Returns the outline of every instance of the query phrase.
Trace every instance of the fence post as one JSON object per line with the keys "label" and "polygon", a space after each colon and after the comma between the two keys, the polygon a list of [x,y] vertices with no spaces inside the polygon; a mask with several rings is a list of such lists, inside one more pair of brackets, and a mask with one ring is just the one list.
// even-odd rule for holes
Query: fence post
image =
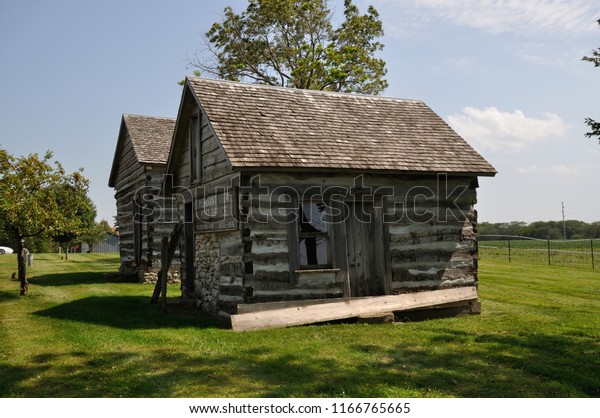
{"label": "fence post", "polygon": [[551,242],[549,237],[547,241],[548,245],[548,263],[550,267],[551,265]]}
{"label": "fence post", "polygon": [[591,250],[591,255],[592,265],[592,269],[595,269],[594,251],[594,246],[593,239],[590,240]]}
{"label": "fence post", "polygon": [[508,260],[510,264],[511,261],[511,241],[509,236],[508,238]]}

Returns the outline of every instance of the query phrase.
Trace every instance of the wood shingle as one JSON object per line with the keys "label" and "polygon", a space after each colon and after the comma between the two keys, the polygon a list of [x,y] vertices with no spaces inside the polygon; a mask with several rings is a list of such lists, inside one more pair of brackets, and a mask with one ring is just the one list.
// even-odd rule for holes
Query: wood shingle
{"label": "wood shingle", "polygon": [[139,162],[144,163],[166,164],[167,162],[173,133],[175,125],[175,119],[162,117],[136,115],[124,114],[123,118],[134,146]]}
{"label": "wood shingle", "polygon": [[275,87],[189,77],[187,82],[205,111],[218,137],[233,168],[265,168],[381,170],[408,172],[437,172],[494,175],[496,170],[422,101]]}
{"label": "wood shingle", "polygon": [[172,118],[139,115],[123,114],[112,168],[109,179],[109,187],[115,187],[118,174],[121,167],[122,154],[126,145],[126,141],[130,140],[136,162],[140,164],[145,164],[166,166],[171,145],[176,120]]}

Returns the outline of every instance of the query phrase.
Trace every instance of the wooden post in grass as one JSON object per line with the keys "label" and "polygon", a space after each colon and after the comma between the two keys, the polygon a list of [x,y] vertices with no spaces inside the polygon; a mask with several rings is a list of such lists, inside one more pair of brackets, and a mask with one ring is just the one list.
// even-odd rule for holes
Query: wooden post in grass
{"label": "wooden post in grass", "polygon": [[548,263],[550,267],[551,265],[551,243],[550,238],[549,236],[547,241],[548,251]]}
{"label": "wooden post in grass", "polygon": [[594,250],[594,246],[593,241],[595,240],[591,239],[590,241],[591,249],[591,253],[592,269],[595,269]]}
{"label": "wooden post in grass", "polygon": [[161,269],[157,281],[150,303],[158,303],[159,299],[162,293],[162,298],[161,303],[164,303],[164,309],[166,312],[166,292],[167,278],[170,265],[176,253],[177,247],[183,228],[182,223],[176,225],[170,239],[164,236],[162,239],[161,257],[162,263]]}
{"label": "wooden post in grass", "polygon": [[508,238],[508,260],[510,264],[511,261],[511,241],[509,236]]}
{"label": "wooden post in grass", "polygon": [[162,267],[158,279],[161,284],[161,309],[163,313],[167,313],[167,301],[166,297],[167,291],[167,282],[168,268],[163,267],[170,265],[169,256],[169,241],[168,237],[163,237],[162,240],[161,254],[162,262]]}

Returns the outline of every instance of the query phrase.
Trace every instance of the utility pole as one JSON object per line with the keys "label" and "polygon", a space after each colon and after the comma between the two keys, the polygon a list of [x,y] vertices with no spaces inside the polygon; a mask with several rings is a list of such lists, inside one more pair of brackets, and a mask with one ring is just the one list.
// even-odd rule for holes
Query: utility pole
{"label": "utility pole", "polygon": [[565,214],[565,211],[564,202],[561,202],[562,207],[562,211],[563,229],[563,235],[565,240],[567,239],[566,234]]}

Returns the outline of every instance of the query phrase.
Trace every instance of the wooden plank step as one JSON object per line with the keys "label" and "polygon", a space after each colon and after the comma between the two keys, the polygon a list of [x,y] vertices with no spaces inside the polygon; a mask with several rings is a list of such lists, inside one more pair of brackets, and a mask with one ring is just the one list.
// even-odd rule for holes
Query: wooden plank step
{"label": "wooden plank step", "polygon": [[232,315],[231,319],[232,329],[236,331],[244,331],[292,326],[309,324],[388,312],[392,312],[431,307],[456,302],[476,300],[478,296],[476,287],[463,287],[459,288],[446,289],[405,294],[341,300],[335,302],[321,303],[317,302],[313,304]]}
{"label": "wooden plank step", "polygon": [[395,316],[393,312],[387,312],[383,313],[378,313],[365,315],[361,315],[357,317],[357,323],[366,324],[378,324],[393,323],[395,320]]}

